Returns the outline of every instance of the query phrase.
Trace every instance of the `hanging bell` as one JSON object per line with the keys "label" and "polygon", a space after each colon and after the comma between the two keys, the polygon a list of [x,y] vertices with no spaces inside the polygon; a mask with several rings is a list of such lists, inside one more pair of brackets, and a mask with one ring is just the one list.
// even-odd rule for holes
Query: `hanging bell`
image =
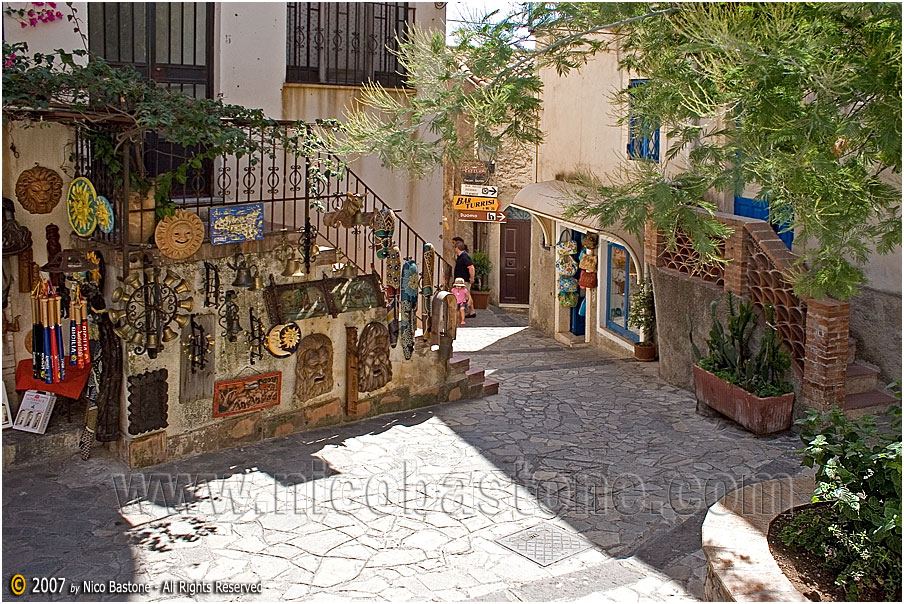
{"label": "hanging bell", "polygon": [[117,287],[114,291],[112,296],[112,300],[114,303],[118,303],[122,301],[125,297],[125,293],[123,287]]}
{"label": "hanging bell", "polygon": [[301,265],[300,261],[294,258],[290,258],[292,259],[287,260],[286,265],[281,275],[285,277],[291,277],[296,276],[296,272],[300,271]]}
{"label": "hanging bell", "polygon": [[178,283],[177,283],[173,289],[178,294],[182,294],[187,293],[190,289],[187,282],[183,279],[179,279]]}
{"label": "hanging bell", "polygon": [[187,312],[192,312],[193,308],[193,297],[189,297],[179,301],[178,304],[179,307]]}
{"label": "hanging bell", "polygon": [[139,331],[135,331],[129,341],[132,345],[137,346],[142,346],[145,341],[145,334]]}
{"label": "hanging bell", "polygon": [[123,310],[112,309],[108,311],[108,315],[110,319],[114,323],[118,323],[121,319],[125,317],[127,311]]}
{"label": "hanging bell", "polygon": [[168,270],[165,278],[163,284],[168,287],[175,289],[176,284],[180,282],[184,282],[179,276],[175,274]]}
{"label": "hanging bell", "polygon": [[179,327],[184,329],[190,322],[190,317],[186,315],[177,315],[173,318],[179,326]]}
{"label": "hanging bell", "polygon": [[158,337],[156,333],[152,333],[147,336],[147,343],[146,348],[151,349],[157,349],[159,344]]}
{"label": "hanging bell", "polygon": [[129,325],[125,325],[123,326],[114,328],[112,332],[125,341],[129,341],[135,333],[135,331],[133,327]]}
{"label": "hanging bell", "polygon": [[140,287],[142,283],[140,275],[138,272],[132,272],[124,281],[124,283],[129,286],[133,289],[136,289]]}
{"label": "hanging bell", "polygon": [[303,277],[307,274],[304,271],[304,265],[301,261],[297,261],[296,264],[295,270],[292,275],[292,277]]}
{"label": "hanging bell", "polygon": [[243,262],[236,270],[236,276],[231,285],[235,287],[249,288],[254,285],[254,278],[250,269]]}
{"label": "hanging bell", "polygon": [[168,326],[164,329],[162,341],[165,343],[170,342],[178,338],[179,338],[179,334],[174,330]]}
{"label": "hanging bell", "polygon": [[253,283],[250,289],[252,291],[256,291],[260,290],[264,288],[264,283],[262,278],[259,274],[255,275]]}

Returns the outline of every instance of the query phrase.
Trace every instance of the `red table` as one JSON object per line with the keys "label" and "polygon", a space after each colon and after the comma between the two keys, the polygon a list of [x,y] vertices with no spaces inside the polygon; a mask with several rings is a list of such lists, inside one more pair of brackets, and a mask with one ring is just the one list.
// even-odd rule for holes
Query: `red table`
{"label": "red table", "polygon": [[65,381],[48,384],[41,380],[34,379],[32,359],[24,359],[18,363],[16,370],[16,391],[36,390],[46,392],[54,393],[67,398],[75,400],[79,399],[84,390],[91,371],[90,363],[80,370],[77,366],[65,365]]}

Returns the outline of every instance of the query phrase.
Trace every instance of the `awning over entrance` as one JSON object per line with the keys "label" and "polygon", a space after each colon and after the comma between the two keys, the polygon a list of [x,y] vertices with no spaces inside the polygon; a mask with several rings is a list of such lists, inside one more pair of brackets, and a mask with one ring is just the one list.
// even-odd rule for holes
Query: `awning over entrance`
{"label": "awning over entrance", "polygon": [[586,232],[597,232],[604,238],[627,247],[631,253],[632,259],[637,265],[642,265],[642,242],[635,236],[622,229],[618,224],[601,229],[595,219],[577,216],[565,218],[565,208],[576,200],[572,192],[578,188],[568,183],[553,180],[540,182],[526,186],[516,194],[510,205],[527,211],[535,216],[543,229],[547,242],[554,242],[557,238],[550,221],[556,221],[565,226]]}

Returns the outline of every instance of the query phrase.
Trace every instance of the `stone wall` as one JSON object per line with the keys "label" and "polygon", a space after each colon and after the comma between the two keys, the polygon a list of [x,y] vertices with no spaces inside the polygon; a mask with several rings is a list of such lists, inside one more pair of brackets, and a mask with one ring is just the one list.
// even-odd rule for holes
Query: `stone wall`
{"label": "stone wall", "polygon": [[881,369],[881,379],[885,381],[901,380],[902,376],[901,358],[902,342],[902,299],[900,294],[888,293],[864,287],[859,295],[851,299],[850,332],[857,342],[857,356]]}
{"label": "stone wall", "polygon": [[555,314],[558,306],[556,301],[554,288],[556,276],[555,261],[555,252],[553,247],[545,248],[541,246],[543,235],[538,225],[532,223],[531,238],[531,254],[530,287],[531,297],[529,313],[529,322],[530,326],[550,336],[555,336]]}
{"label": "stone wall", "polygon": [[[440,360],[438,352],[420,341],[411,359],[404,359],[401,345],[391,349],[392,380],[379,390],[360,394],[356,406],[348,405],[346,369],[347,349],[346,327],[356,327],[359,334],[370,321],[385,321],[386,311],[383,307],[297,321],[303,337],[314,333],[329,336],[333,347],[332,372],[333,385],[329,391],[308,399],[301,399],[295,394],[297,355],[277,359],[267,352],[251,366],[246,333],[239,334],[236,342],[228,342],[221,326],[215,329],[213,350],[214,382],[277,372],[281,373],[280,403],[275,406],[224,417],[213,417],[213,398],[184,400],[180,393],[180,369],[183,352],[178,340],[166,345],[154,360],[129,349],[124,361],[126,377],[162,368],[168,369],[168,425],[165,430],[133,436],[128,435],[128,391],[124,392],[120,453],[131,466],[137,467],[288,434],[315,427],[356,420],[367,416],[468,397],[467,376],[448,375],[447,365]],[[226,264],[231,258],[210,258],[219,268],[224,290],[236,290],[242,329],[249,329],[249,307],[262,319],[265,333],[272,325],[265,308],[263,292],[230,287],[235,271]],[[216,315],[216,308],[203,308],[203,262],[194,261],[172,264],[166,267],[186,280],[192,288],[196,315]],[[267,282],[271,273],[278,283],[290,282],[288,278],[279,276],[282,266],[272,253],[246,255],[249,265],[257,266]],[[201,254],[207,256],[218,250],[205,244]],[[311,272],[321,276],[328,267],[321,265]]]}

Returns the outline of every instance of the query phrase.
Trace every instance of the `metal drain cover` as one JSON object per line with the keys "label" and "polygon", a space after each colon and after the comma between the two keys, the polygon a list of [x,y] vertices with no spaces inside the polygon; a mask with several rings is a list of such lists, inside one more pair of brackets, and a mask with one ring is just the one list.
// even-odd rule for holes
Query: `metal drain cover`
{"label": "metal drain cover", "polygon": [[543,523],[531,528],[497,539],[497,543],[521,555],[542,566],[547,566],[590,548],[592,544],[588,541],[563,529],[547,523]]}

